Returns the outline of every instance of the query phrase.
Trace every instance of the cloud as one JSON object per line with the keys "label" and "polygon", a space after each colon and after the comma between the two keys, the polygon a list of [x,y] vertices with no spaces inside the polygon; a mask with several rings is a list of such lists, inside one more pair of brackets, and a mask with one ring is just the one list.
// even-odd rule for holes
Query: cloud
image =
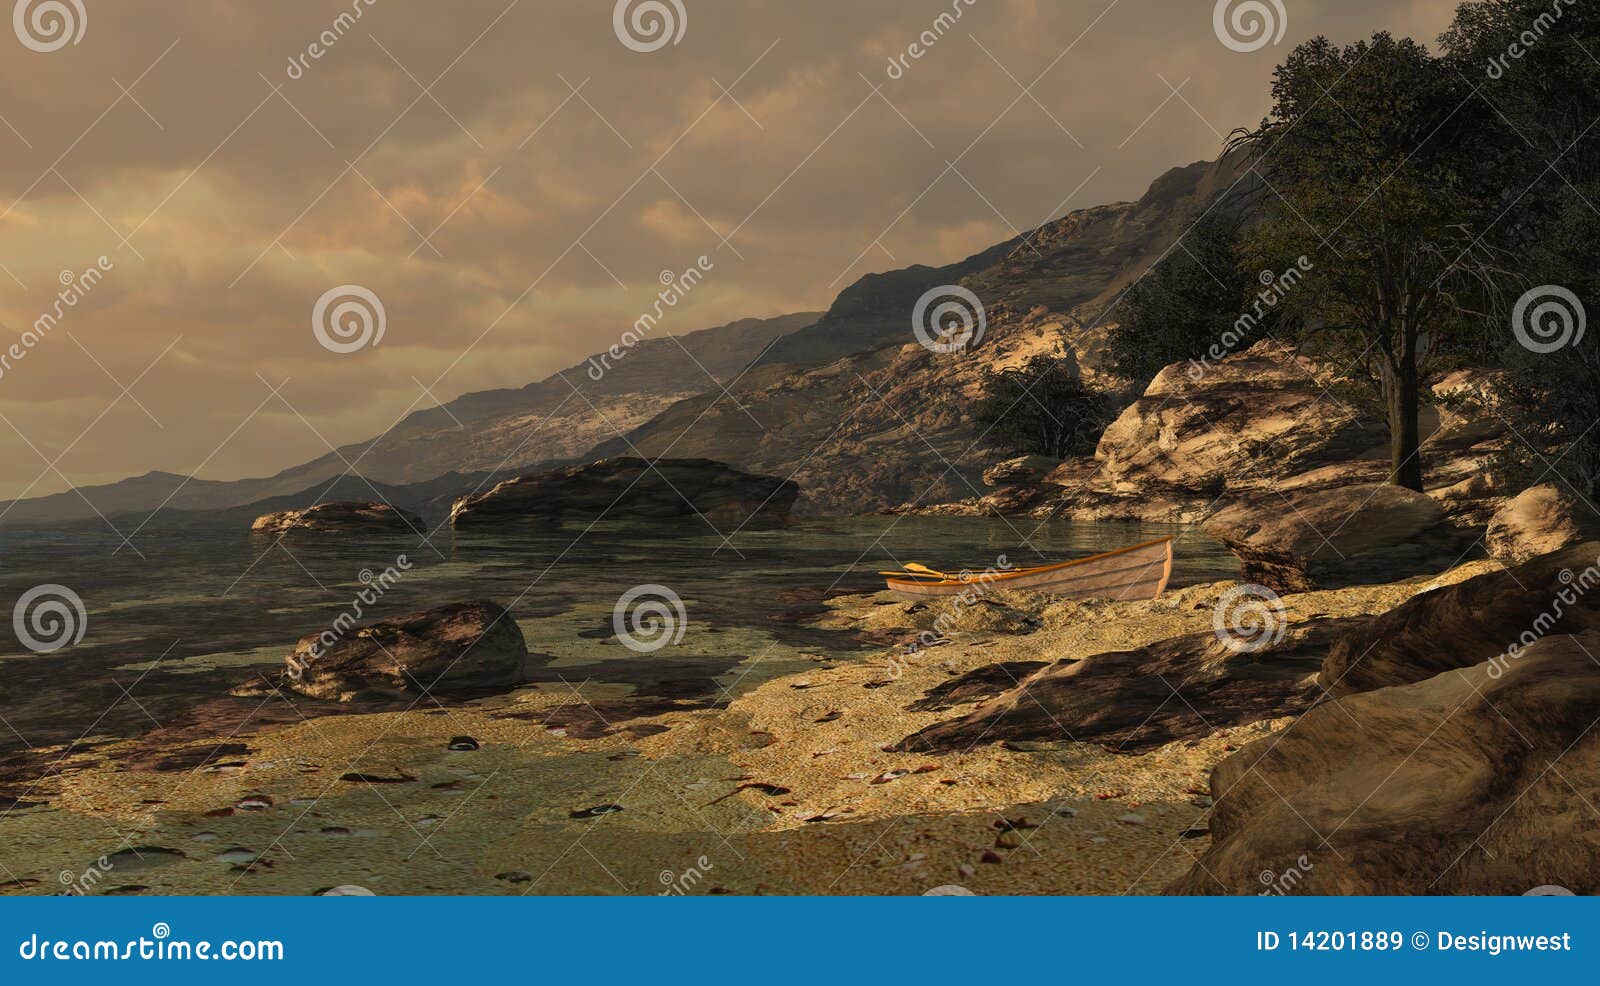
{"label": "cloud", "polygon": [[[1343,39],[1384,27],[1433,35],[1451,16],[1451,0],[1396,5],[1372,0],[1294,3],[1284,45],[1243,56],[1216,43],[1208,5],[1187,0],[978,0],[895,80],[886,66],[952,8],[946,0],[891,3],[689,0],[683,41],[643,55],[617,41],[608,3],[392,0],[265,4],[241,0],[122,0],[92,6],[82,43],[41,55],[3,38],[0,183],[0,325],[18,334],[51,305],[59,273],[108,255],[117,267],[91,300],[1,379],[0,496],[163,469],[220,478],[268,474],[383,428],[419,396],[418,379],[440,398],[536,380],[607,345],[635,316],[659,273],[712,255],[719,276],[676,314],[672,332],[830,303],[836,291],[871,270],[951,261],[1070,209],[1135,197],[1167,167],[1216,156],[1219,133],[1260,118],[1271,68],[1292,43],[1322,31]],[[342,357],[320,348],[310,331],[313,304],[340,284],[361,284],[383,298],[389,325],[381,346]],[[159,424],[121,393],[126,384]],[[270,399],[272,385],[300,414]]]}

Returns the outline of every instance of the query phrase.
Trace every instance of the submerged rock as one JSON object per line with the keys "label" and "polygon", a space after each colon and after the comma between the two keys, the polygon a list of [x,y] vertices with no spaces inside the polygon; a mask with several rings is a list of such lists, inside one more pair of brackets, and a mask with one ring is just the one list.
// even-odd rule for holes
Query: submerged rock
{"label": "submerged rock", "polygon": [[800,491],[793,481],[743,472],[717,461],[701,459],[661,459],[652,463],[640,458],[612,458],[589,464],[507,480],[485,492],[455,501],[450,519],[456,527],[524,521],[559,523],[565,520],[594,521],[599,519],[659,521],[702,515],[713,522],[738,525],[757,518],[777,519],[787,516]]}
{"label": "submerged rock", "polygon": [[489,689],[521,684],[527,652],[523,633],[505,609],[492,601],[475,600],[404,615],[339,634],[331,629],[302,636],[288,660],[289,670],[281,684],[312,697],[342,701],[367,695],[404,696],[419,694],[424,689],[435,693]]}
{"label": "submerged rock", "polygon": [[251,527],[252,532],[271,535],[283,535],[292,531],[298,533],[341,533],[346,532],[375,533],[380,532],[409,533],[424,530],[422,519],[414,513],[382,503],[330,502],[303,509],[271,513],[256,518]]}

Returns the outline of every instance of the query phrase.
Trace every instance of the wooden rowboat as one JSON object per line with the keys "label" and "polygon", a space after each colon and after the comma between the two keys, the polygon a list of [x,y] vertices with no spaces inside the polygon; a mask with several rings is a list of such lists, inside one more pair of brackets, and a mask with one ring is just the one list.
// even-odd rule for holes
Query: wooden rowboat
{"label": "wooden rowboat", "polygon": [[887,588],[907,598],[921,599],[953,596],[972,590],[1005,589],[1046,593],[1071,599],[1101,598],[1119,601],[1153,600],[1164,591],[1171,577],[1173,559],[1171,538],[1165,538],[1065,563],[1011,571],[988,571],[953,575],[909,564],[904,571],[878,573],[886,576]]}

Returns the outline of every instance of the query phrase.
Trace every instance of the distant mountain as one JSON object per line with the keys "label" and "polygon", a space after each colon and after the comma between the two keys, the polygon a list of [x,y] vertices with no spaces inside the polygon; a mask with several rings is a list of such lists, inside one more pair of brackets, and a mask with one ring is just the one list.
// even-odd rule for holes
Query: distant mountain
{"label": "distant mountain", "polygon": [[[1073,358],[1087,377],[1115,389],[1121,382],[1107,377],[1103,355],[1107,326],[1116,320],[1113,302],[1209,208],[1244,209],[1257,187],[1234,158],[1175,169],[1160,177],[1139,201],[1083,209],[947,268],[918,267],[866,277],[845,291],[814,327],[780,340],[726,397],[717,391],[685,400],[622,439],[602,443],[588,457],[619,454],[625,449],[720,459],[745,470],[794,478],[802,488],[800,512],[860,513],[916,500],[929,505],[978,495],[980,473],[997,455],[983,448],[967,409],[981,391],[985,371],[1018,365],[1034,353],[1051,353]],[[973,292],[986,305],[987,333],[968,353],[937,354],[918,344],[913,332],[913,309],[922,293],[953,283]]]}
{"label": "distant mountain", "polygon": [[[469,393],[444,405],[412,413],[385,433],[267,477],[223,482],[155,472],[109,484],[0,504],[0,526],[54,524],[107,515],[176,511],[224,510],[259,504],[302,506],[318,499],[377,499],[367,481],[380,490],[424,484],[448,474],[516,473],[536,466],[575,461],[594,445],[646,422],[676,402],[733,380],[777,339],[816,322],[817,313],[801,313],[766,319],[747,319],[681,336],[644,339],[592,373],[589,360],[526,387]],[[320,497],[316,494],[348,471],[346,461],[358,464],[356,472]]]}

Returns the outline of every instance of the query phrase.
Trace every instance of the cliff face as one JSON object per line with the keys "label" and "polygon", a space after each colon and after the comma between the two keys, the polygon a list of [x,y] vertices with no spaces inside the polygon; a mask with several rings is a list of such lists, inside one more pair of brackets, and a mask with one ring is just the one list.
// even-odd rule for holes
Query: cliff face
{"label": "cliff face", "polygon": [[[1229,162],[1196,164],[1167,173],[1140,201],[1084,209],[948,268],[918,267],[864,279],[844,292],[817,325],[785,338],[726,395],[716,392],[687,399],[620,439],[600,445],[590,456],[628,454],[698,456],[726,461],[741,468],[795,478],[803,492],[797,510],[808,513],[856,513],[908,503],[927,505],[982,495],[981,472],[996,456],[978,443],[981,435],[967,411],[987,371],[1016,366],[1037,353],[1054,353],[1073,358],[1091,380],[1103,373],[1105,324],[1118,294],[1167,250],[1188,225],[1236,184],[1237,174]],[[984,304],[987,324],[983,338],[964,351],[939,354],[919,344],[913,330],[916,302],[927,291],[955,283],[973,293]]]}

